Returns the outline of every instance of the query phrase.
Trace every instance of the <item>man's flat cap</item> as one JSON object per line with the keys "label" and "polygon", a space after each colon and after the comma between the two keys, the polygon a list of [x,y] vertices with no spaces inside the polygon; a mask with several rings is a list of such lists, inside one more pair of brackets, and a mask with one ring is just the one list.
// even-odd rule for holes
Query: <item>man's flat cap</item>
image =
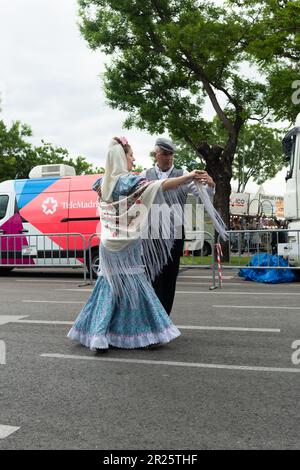
{"label": "man's flat cap", "polygon": [[156,140],[155,145],[165,150],[175,153],[176,149],[176,147],[174,143],[169,139],[161,137],[160,137]]}

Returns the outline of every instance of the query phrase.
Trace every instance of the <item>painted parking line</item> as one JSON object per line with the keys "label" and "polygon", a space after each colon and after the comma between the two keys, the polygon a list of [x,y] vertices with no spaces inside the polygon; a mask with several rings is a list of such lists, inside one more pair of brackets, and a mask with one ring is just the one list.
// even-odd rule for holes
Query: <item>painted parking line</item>
{"label": "painted parking line", "polygon": [[274,310],[274,309],[281,310],[300,310],[300,307],[279,306],[250,306],[242,305],[244,306],[234,305],[212,305],[213,308],[218,308],[243,309],[255,309],[255,310],[259,309],[263,309]]}
{"label": "painted parking line", "polygon": [[205,369],[217,369],[230,370],[247,371],[264,372],[287,373],[300,373],[300,368],[286,368],[268,367],[239,365],[219,364],[196,363],[188,362],[160,361],[114,358],[106,358],[94,356],[72,355],[57,354],[53,353],[51,354],[42,354],[39,356],[44,358],[61,359],[79,360],[117,363],[143,365],[153,365],[168,366]]}
{"label": "painted parking line", "polygon": [[19,427],[5,425],[1,425],[0,423],[0,439],[4,439],[15,432],[21,428]]}
{"label": "painted parking line", "polygon": [[[276,333],[280,333],[281,331],[280,329],[270,328],[258,328],[240,327],[218,326],[210,326],[180,325],[176,325],[178,329],[187,330],[201,330],[210,331],[208,330],[215,331],[230,331],[253,332],[259,332]],[[73,325],[75,321],[47,320],[20,320],[15,323],[29,324],[33,324],[62,325]]]}

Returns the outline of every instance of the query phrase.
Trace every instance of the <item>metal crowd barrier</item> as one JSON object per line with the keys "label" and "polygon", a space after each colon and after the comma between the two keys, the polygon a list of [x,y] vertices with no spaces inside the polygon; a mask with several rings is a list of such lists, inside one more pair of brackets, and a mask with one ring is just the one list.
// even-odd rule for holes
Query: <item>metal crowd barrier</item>
{"label": "metal crowd barrier", "polygon": [[[211,254],[207,256],[203,256],[203,246],[200,252],[200,261],[205,259],[206,263],[201,264],[193,263],[195,259],[195,255],[192,255],[192,263],[185,265],[180,264],[180,269],[181,273],[184,269],[197,268],[210,269],[211,271],[212,284],[211,289],[216,288],[216,266],[215,259],[214,240],[214,236],[210,232],[202,231],[198,231],[196,235],[203,235],[203,239],[206,235],[211,243],[212,249]],[[95,257],[93,263],[92,254],[92,250],[95,249],[95,245],[92,244],[92,241],[95,237],[100,238],[100,233],[94,233],[89,237],[88,242],[88,261],[89,271],[90,283],[93,284],[96,273],[99,267],[99,256],[98,258],[98,262],[95,263]],[[187,242],[195,240],[195,238],[184,241]]]}
{"label": "metal crowd barrier", "polygon": [[94,279],[99,268],[99,254],[98,257],[98,265],[97,263],[93,263],[92,258],[92,250],[95,246],[92,245],[92,241],[96,236],[100,241],[101,234],[99,233],[94,233],[89,237],[88,242],[88,260],[89,270],[90,284],[94,284]]}
{"label": "metal crowd barrier", "polygon": [[39,268],[43,267],[52,268],[77,267],[83,269],[84,281],[86,281],[87,275],[87,249],[85,237],[79,233],[58,233],[36,234],[5,234],[0,232],[0,269],[19,268]]}
{"label": "metal crowd barrier", "polygon": [[[281,255],[291,263],[287,266],[279,266],[279,257],[276,266],[268,264],[263,266],[259,264],[260,258],[258,257],[258,266],[251,266],[251,269],[300,270],[300,266],[294,266],[291,262],[291,255],[299,257],[298,249],[294,252],[294,246],[299,247],[300,234],[300,230],[290,229],[259,229],[255,230],[236,230],[227,232],[229,238],[227,242],[229,255],[229,262],[222,262],[222,269],[238,269],[245,268],[253,255],[257,255],[265,253],[271,255]],[[220,236],[217,241],[220,245]],[[278,245],[280,245],[280,249],[278,252]],[[235,262],[233,263],[233,257],[235,257]],[[219,288],[221,286],[219,279]],[[224,247],[224,242],[221,243]]]}
{"label": "metal crowd barrier", "polygon": [[[196,231],[191,234],[196,234],[198,237],[201,236],[203,237],[203,242],[201,250],[196,250],[196,252],[200,252],[199,256],[195,254],[195,250],[189,250],[189,259],[191,259],[191,263],[180,263],[180,272],[190,269],[211,269],[212,283],[211,289],[216,288],[216,273],[215,250],[214,248],[215,244],[215,235],[210,232],[206,231]],[[204,242],[208,242],[211,248],[211,252],[208,256],[204,254]],[[196,236],[192,238],[186,238],[184,245],[185,245],[197,239]],[[187,258],[184,251],[184,255],[183,259]],[[196,258],[198,259],[196,263]]]}

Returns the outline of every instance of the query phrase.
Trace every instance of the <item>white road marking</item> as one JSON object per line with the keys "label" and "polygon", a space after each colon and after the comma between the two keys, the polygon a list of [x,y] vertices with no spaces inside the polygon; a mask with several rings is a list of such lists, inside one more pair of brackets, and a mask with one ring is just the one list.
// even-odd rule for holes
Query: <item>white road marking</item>
{"label": "white road marking", "polygon": [[39,300],[22,300],[22,302],[27,303],[45,303],[62,304],[83,304],[86,302],[80,301],[57,301]]}
{"label": "white road marking", "polygon": [[59,280],[48,279],[50,280],[42,279],[37,279],[34,278],[30,279],[13,279],[17,282],[33,282],[49,283],[55,283],[59,284],[64,283],[75,283],[83,282],[83,279],[71,280],[57,279]]}
{"label": "white road marking", "polygon": [[3,439],[7,437],[21,428],[19,427],[10,426],[6,425],[1,425],[0,423],[0,439]]}
{"label": "white road marking", "polygon": [[0,315],[0,325],[4,325],[8,323],[15,322],[16,322],[24,318],[26,318],[29,316],[27,315],[20,316],[12,315]]}
{"label": "white road marking", "polygon": [[39,356],[48,358],[67,359],[80,360],[95,361],[104,362],[127,363],[133,364],[156,365],[170,366],[181,367],[202,368],[207,369],[223,369],[232,370],[247,371],[270,372],[279,372],[296,373],[300,373],[300,368],[285,368],[271,367],[249,366],[245,366],[218,364],[195,363],[189,362],[161,361],[142,360],[134,359],[112,358],[107,358],[92,356],[75,355],[53,354],[42,354]]}
{"label": "white road marking", "polygon": [[[193,286],[207,286],[207,287],[212,285],[213,281],[211,279],[210,283],[209,281],[205,282],[177,282],[177,286],[184,286],[188,287]],[[224,285],[229,286],[240,286],[240,283],[236,282],[234,283],[228,282],[224,282]],[[216,282],[218,282],[217,280]]]}
{"label": "white road marking", "polygon": [[296,307],[278,306],[248,306],[242,305],[244,306],[230,305],[212,305],[212,307],[217,308],[228,308],[237,309],[235,308],[242,309],[267,309],[272,310],[276,309],[281,310],[300,310],[300,307]]}
{"label": "white road marking", "polygon": [[[207,326],[181,325],[176,325],[178,329],[193,330],[202,330],[225,331],[236,331],[263,332],[276,333],[280,333],[281,331],[280,329],[264,328],[251,328],[241,327]],[[46,320],[20,320],[16,323],[29,324],[38,324],[61,325],[73,325],[74,321],[68,321],[52,320],[54,321]]]}
{"label": "white road marking", "polygon": [[240,327],[236,327],[208,326],[189,326],[175,325],[180,329],[203,330],[227,331],[239,331],[260,332],[281,333],[281,329],[263,328],[256,328]]}
{"label": "white road marking", "polygon": [[53,289],[56,291],[61,291],[78,292],[92,292],[93,290],[93,288],[86,289],[78,288],[76,289],[72,288],[74,289],[68,288],[70,289],[66,288],[64,288],[59,289]]}
{"label": "white road marking", "polygon": [[198,294],[205,295],[203,294],[210,295],[214,294],[219,295],[253,295],[255,296],[260,295],[281,296],[300,296],[300,293],[282,292],[251,292],[243,292],[227,291],[220,289],[222,290],[202,291],[177,291],[176,294]]}
{"label": "white road marking", "polygon": [[[237,292],[231,291],[219,290],[215,291],[214,290],[210,291],[177,291],[176,294],[197,294],[205,295],[203,294],[210,295],[214,294],[219,295],[256,295],[268,295],[275,296],[273,295],[281,296],[285,295],[286,296],[300,296],[300,293],[280,292],[245,292]],[[64,288],[66,289],[54,289],[57,291],[82,292],[91,292],[94,290],[92,289],[70,289]]]}
{"label": "white road marking", "polygon": [[29,324],[41,324],[58,325],[73,325],[74,321],[57,321],[39,320],[21,320],[16,322],[16,323]]}
{"label": "white road marking", "polygon": [[[184,278],[181,277],[181,275],[180,277],[178,277],[177,285],[194,286],[200,286],[201,284],[206,285],[210,283],[209,279],[213,281],[212,277],[210,277],[207,281],[203,280],[203,282],[199,281],[184,282],[180,280]],[[238,281],[237,279],[237,282],[227,282],[229,281],[224,282],[225,287],[226,286],[236,286],[245,287],[245,282],[244,280]],[[248,285],[247,283],[247,288],[253,288],[252,290],[266,287],[266,284],[258,286],[254,284],[255,283],[249,281]],[[278,289],[278,285],[274,284],[268,284],[268,289],[276,290]],[[295,283],[293,284],[289,284],[288,288],[298,288],[299,290],[299,284]],[[216,283],[218,282],[218,278],[216,274]]]}
{"label": "white road marking", "polygon": [[[212,276],[183,276],[179,275],[178,279],[177,284],[192,285],[207,285],[212,278]],[[59,284],[66,283],[70,283],[77,284],[84,281],[83,279],[73,280],[53,280],[31,279],[14,279],[15,281],[20,282],[39,282],[47,284],[48,283]],[[194,279],[192,278],[207,279],[207,282],[194,282],[188,283],[184,282],[180,282],[180,279]],[[238,279],[237,282],[225,282],[226,286],[236,285],[240,285],[245,282],[244,279]],[[294,288],[298,288],[300,284],[294,283],[289,285],[289,287]],[[223,276],[223,279],[234,279],[236,276]],[[269,288],[276,289],[278,285],[268,285]],[[249,286],[250,285],[254,287],[253,283],[249,282]],[[260,286],[254,286],[257,287],[266,287],[262,285]],[[216,278],[217,280],[217,275]]]}
{"label": "white road marking", "polygon": [[[212,275],[205,275],[201,276],[197,275],[180,275],[179,273],[178,279],[211,279],[212,277]],[[226,276],[222,276],[223,279],[231,279],[235,276],[228,276],[224,275]]]}

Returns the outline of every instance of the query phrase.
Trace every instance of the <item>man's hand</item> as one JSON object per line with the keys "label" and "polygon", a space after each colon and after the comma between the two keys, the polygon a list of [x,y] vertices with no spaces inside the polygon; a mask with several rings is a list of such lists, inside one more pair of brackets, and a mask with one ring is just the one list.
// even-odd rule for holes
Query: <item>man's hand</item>
{"label": "man's hand", "polygon": [[215,187],[215,184],[213,180],[207,172],[203,170],[195,170],[189,173],[189,174],[193,179],[205,184],[213,188]]}

